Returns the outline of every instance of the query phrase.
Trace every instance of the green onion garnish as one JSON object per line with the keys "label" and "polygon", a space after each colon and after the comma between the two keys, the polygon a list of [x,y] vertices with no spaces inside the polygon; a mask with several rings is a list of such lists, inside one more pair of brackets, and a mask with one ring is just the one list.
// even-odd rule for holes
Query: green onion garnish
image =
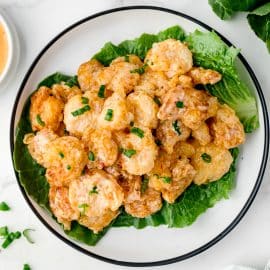
{"label": "green onion garnish", "polygon": [[161,106],[161,102],[159,98],[156,96],[155,95],[153,99],[155,103],[159,106]]}
{"label": "green onion garnish", "polygon": [[183,108],[184,107],[184,103],[181,101],[177,101],[176,103],[176,107],[179,108]]}
{"label": "green onion garnish", "polygon": [[171,183],[172,180],[171,177],[160,177],[163,181],[165,183]]}
{"label": "green onion garnish", "polygon": [[205,153],[204,152],[201,156],[201,157],[203,160],[204,161],[207,163],[211,163],[212,158],[211,157],[209,154]]}
{"label": "green onion garnish", "polygon": [[71,166],[69,165],[66,166],[67,170],[71,170]]}
{"label": "green onion garnish", "polygon": [[89,100],[87,97],[83,97],[82,95],[81,100],[82,104],[88,104]]}
{"label": "green onion garnish", "polygon": [[136,135],[141,138],[145,137],[144,136],[144,131],[139,128],[135,127],[132,127],[130,131],[132,133]]}
{"label": "green onion garnish", "polygon": [[93,152],[91,150],[88,154],[88,159],[91,161],[95,161],[95,156]]}
{"label": "green onion garnish", "polygon": [[71,112],[71,114],[75,117],[85,113],[85,112],[90,110],[91,109],[89,105],[85,105],[85,106],[75,111]]}
{"label": "green onion garnish", "polygon": [[37,120],[38,124],[44,127],[45,126],[45,122],[42,120],[40,115],[38,114],[36,117],[36,122]]}
{"label": "green onion garnish", "polygon": [[80,212],[84,215],[86,211],[86,210],[89,206],[89,205],[85,203],[80,205],[77,207],[83,210]]}
{"label": "green onion garnish", "polygon": [[176,119],[172,124],[173,128],[178,135],[181,135],[181,131],[179,125],[178,127],[178,122]]}
{"label": "green onion garnish", "polygon": [[62,158],[64,158],[64,156],[63,152],[59,152],[59,156]]}
{"label": "green onion garnish", "polygon": [[89,191],[89,195],[96,194],[98,194],[97,186],[94,186],[92,190]]}
{"label": "green onion garnish", "polygon": [[141,75],[145,73],[145,69],[147,66],[147,64],[145,64],[141,67],[136,69],[130,70],[130,73],[137,73]]}
{"label": "green onion garnish", "polygon": [[6,237],[4,242],[2,244],[2,248],[4,248],[4,249],[8,247],[15,239],[19,239],[21,237],[21,233],[18,231],[14,233],[14,232],[9,233]]}
{"label": "green onion garnish", "polygon": [[31,270],[31,268],[30,268],[29,264],[24,264],[23,270]]}
{"label": "green onion garnish", "polygon": [[23,235],[29,243],[33,244],[34,242],[30,236],[29,235],[30,230],[31,231],[35,231],[32,229],[26,229],[23,231]]}
{"label": "green onion garnish", "polygon": [[134,155],[136,154],[136,150],[132,149],[123,149],[122,147],[121,151],[123,154],[129,158],[130,158]]}
{"label": "green onion garnish", "polygon": [[125,62],[129,62],[129,55],[125,55],[124,58]]}
{"label": "green onion garnish", "polygon": [[9,211],[10,209],[10,208],[7,204],[6,202],[1,202],[0,205],[0,211]]}
{"label": "green onion garnish", "polygon": [[105,98],[105,85],[101,85],[98,92],[98,97],[103,98]]}
{"label": "green onion garnish", "polygon": [[144,176],[142,180],[141,189],[141,193],[143,193],[147,190],[148,186],[149,180],[148,178]]}
{"label": "green onion garnish", "polygon": [[112,121],[113,117],[113,110],[112,109],[108,109],[107,111],[104,119],[107,121]]}
{"label": "green onion garnish", "polygon": [[9,233],[8,227],[6,226],[2,227],[0,227],[0,236],[2,237],[6,237]]}

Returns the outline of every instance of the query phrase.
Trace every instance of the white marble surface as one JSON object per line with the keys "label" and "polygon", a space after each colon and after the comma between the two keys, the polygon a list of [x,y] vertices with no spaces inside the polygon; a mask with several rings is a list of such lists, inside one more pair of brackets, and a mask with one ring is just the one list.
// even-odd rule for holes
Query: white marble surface
{"label": "white marble surface", "polygon": [[[36,229],[33,235],[36,243],[32,245],[21,239],[7,249],[0,252],[0,270],[9,270],[22,269],[23,264],[28,262],[33,270],[62,269],[70,270],[75,269],[99,269],[103,270],[112,269],[125,269],[125,267],[114,266],[86,256],[71,248],[52,235],[41,223],[31,211],[22,196],[16,183],[10,156],[9,141],[9,125],[12,107],[19,86],[26,71],[36,55],[48,41],[67,26],[84,17],[102,10],[127,5],[141,4],[156,5],[173,9],[186,13],[210,25],[222,33],[238,47],[242,48],[242,52],[254,70],[260,82],[269,106],[270,94],[269,90],[270,80],[269,72],[270,64],[270,57],[264,45],[250,30],[244,14],[236,16],[234,20],[227,22],[223,22],[213,14],[206,0],[155,0],[151,1],[135,0],[79,0],[75,1],[69,0],[0,0],[0,5],[14,22],[17,28],[21,44],[21,58],[17,73],[8,87],[0,92],[0,201],[7,201],[13,209],[9,212],[0,212],[0,226],[7,225],[13,230],[21,230],[28,227]],[[199,270],[221,269],[230,264],[243,264],[262,269],[270,257],[270,176],[268,166],[261,189],[249,211],[240,223],[227,237],[205,252],[186,261],[162,267],[156,269],[172,269]]]}

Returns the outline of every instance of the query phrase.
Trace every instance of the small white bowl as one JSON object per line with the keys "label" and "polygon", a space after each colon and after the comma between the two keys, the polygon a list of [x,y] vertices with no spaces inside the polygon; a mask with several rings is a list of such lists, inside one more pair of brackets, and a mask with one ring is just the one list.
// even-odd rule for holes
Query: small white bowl
{"label": "small white bowl", "polygon": [[7,84],[12,76],[15,72],[17,67],[19,56],[19,40],[14,26],[11,22],[10,20],[5,13],[1,10],[0,11],[0,24],[2,24],[7,36],[8,46],[8,54],[7,61],[4,68],[3,72],[0,75],[0,90],[4,88]]}

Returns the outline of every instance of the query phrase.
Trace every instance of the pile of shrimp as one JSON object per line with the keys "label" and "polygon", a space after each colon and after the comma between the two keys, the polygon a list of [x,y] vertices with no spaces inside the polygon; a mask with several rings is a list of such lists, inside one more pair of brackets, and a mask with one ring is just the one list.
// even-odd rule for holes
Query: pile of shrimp
{"label": "pile of shrimp", "polygon": [[245,142],[245,136],[243,127],[233,109],[219,101],[203,89],[203,85],[217,83],[223,77],[216,71],[193,66],[192,54],[186,44],[172,38],[152,45],[143,62],[135,54],[116,58],[107,68],[96,60],[90,60],[80,65],[77,73],[79,86],[69,87],[64,83],[54,85],[50,88],[42,86],[31,97],[30,117],[33,133],[25,135],[24,142],[27,146],[32,157],[40,164],[46,168],[46,177],[50,186],[49,197],[50,206],[53,213],[66,230],[70,230],[71,222],[75,220],[97,233],[110,224],[120,212],[120,207],[124,207],[126,212],[135,217],[144,218],[160,210],[163,202],[173,203],[185,190],[192,183],[199,185],[220,179],[229,169],[233,160],[229,150]]}

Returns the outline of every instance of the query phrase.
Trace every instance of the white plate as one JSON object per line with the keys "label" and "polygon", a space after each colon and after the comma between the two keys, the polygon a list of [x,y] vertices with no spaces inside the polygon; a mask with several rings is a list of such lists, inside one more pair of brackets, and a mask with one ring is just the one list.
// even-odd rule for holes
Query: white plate
{"label": "white plate", "polygon": [[[32,209],[40,219],[55,235],[80,251],[105,261],[131,266],[140,265],[160,265],[186,259],[199,253],[213,245],[233,229],[247,211],[257,192],[261,182],[266,163],[268,151],[268,124],[266,107],[262,92],[255,76],[251,69],[241,55],[237,63],[243,79],[249,84],[257,98],[260,121],[260,128],[247,137],[247,141],[241,151],[238,166],[237,185],[229,200],[223,200],[198,218],[194,225],[181,229],[169,229],[164,226],[155,228],[149,227],[142,230],[137,230],[133,228],[113,228],[106,235],[95,247],[90,247],[69,239],[64,233],[59,225],[21,189],[24,196]],[[174,11],[152,7],[127,7],[107,11],[88,17],[66,29],[50,42],[37,57],[27,73],[20,89],[15,104],[11,124],[11,147],[13,151],[14,129],[20,117],[21,111],[26,99],[44,77],[57,71],[69,74],[75,74],[79,65],[88,59],[102,47],[106,41],[111,41],[117,44],[123,40],[135,38],[144,32],[149,33],[155,33],[168,27],[178,24],[188,32],[198,29],[206,31],[211,28],[194,19]]]}

